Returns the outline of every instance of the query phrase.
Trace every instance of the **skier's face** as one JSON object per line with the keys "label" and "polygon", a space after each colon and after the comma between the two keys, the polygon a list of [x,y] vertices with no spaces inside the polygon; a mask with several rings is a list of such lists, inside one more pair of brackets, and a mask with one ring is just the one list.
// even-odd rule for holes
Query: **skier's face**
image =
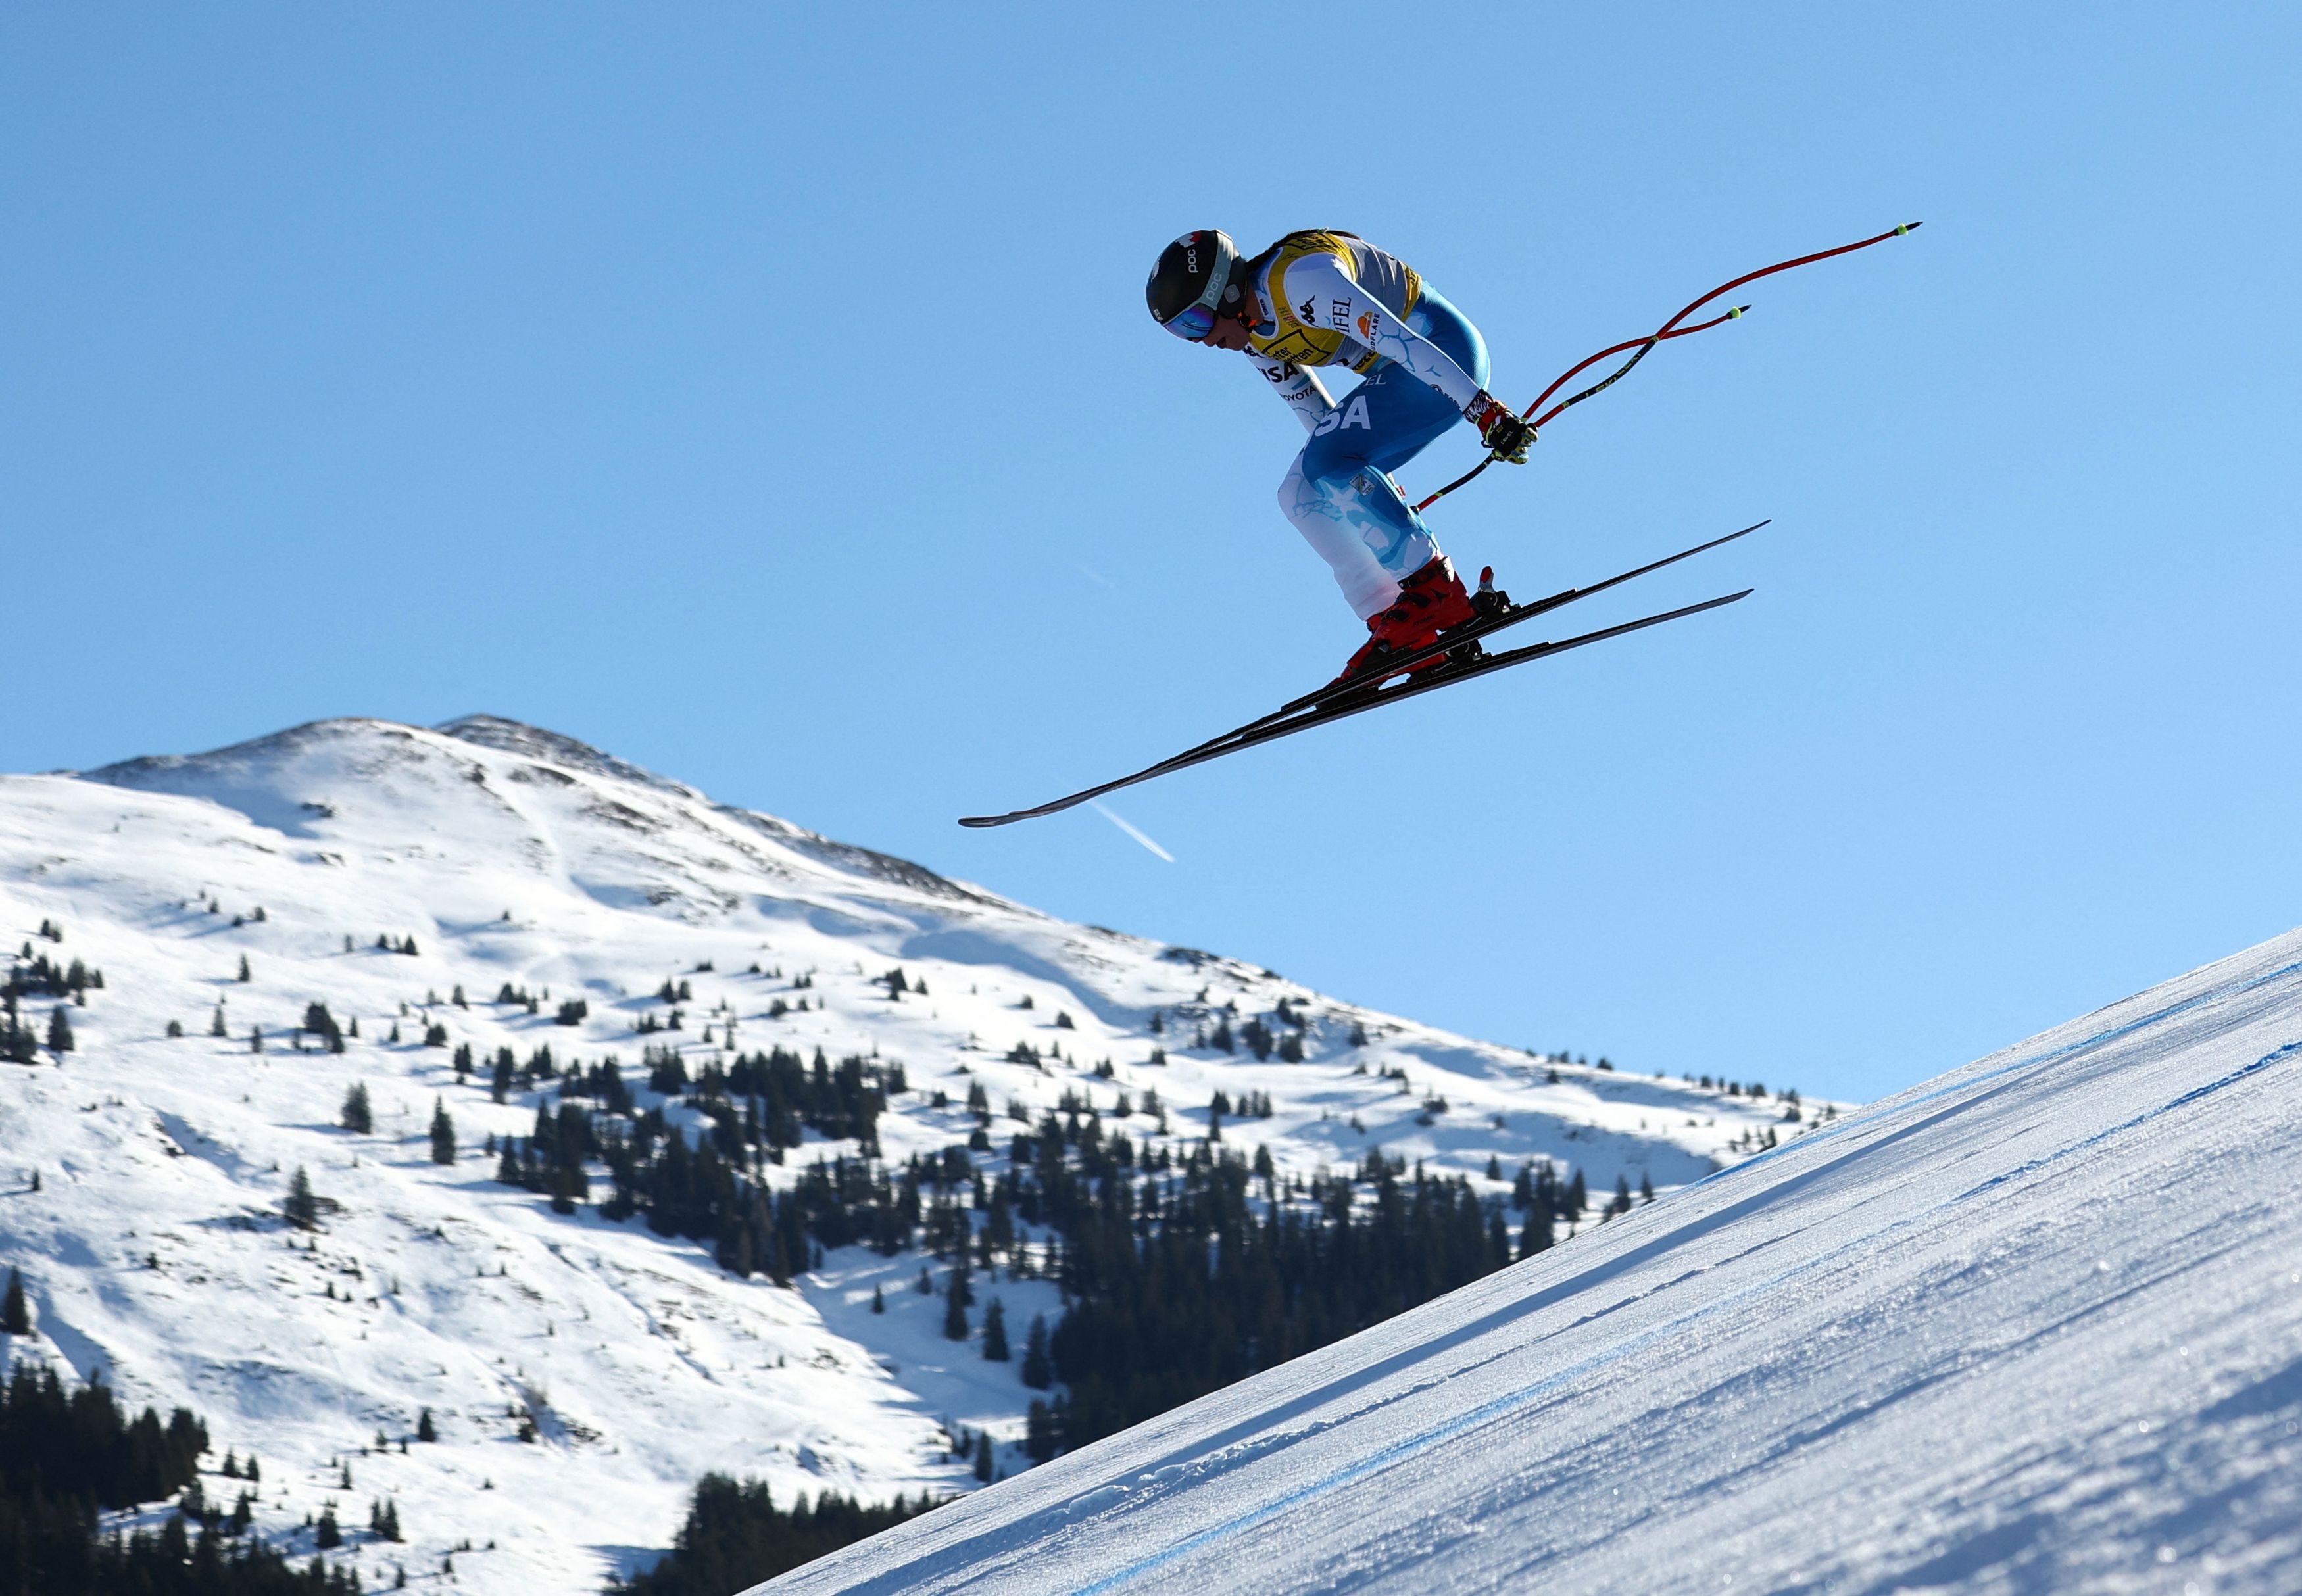
{"label": "skier's face", "polygon": [[1243,350],[1248,347],[1248,330],[1246,322],[1235,316],[1222,315],[1217,317],[1212,328],[1202,341],[1214,348],[1233,351]]}

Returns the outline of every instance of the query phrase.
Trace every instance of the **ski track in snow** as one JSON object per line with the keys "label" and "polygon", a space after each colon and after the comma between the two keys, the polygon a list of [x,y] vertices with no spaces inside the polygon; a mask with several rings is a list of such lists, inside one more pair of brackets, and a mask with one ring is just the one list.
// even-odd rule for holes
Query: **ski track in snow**
{"label": "ski track in snow", "polygon": [[1648,1592],[2294,1592],[2302,1586],[2302,1189],[2291,1172],[2302,1147],[2302,933],[2295,933],[1970,1066],[1713,1176],[1608,1227],[1588,1246],[1545,1255],[761,1588],[782,1592],[1445,1591]]}
{"label": "ski track in snow", "polygon": [[[1055,920],[976,887],[744,811],[548,732],[482,716],[436,731],[374,721],[325,721],[206,755],[139,760],[82,776],[0,777],[0,938],[103,970],[63,1065],[0,1066],[0,1268],[21,1266],[40,1334],[0,1341],[0,1357],[102,1370],[127,1403],[198,1410],[216,1447],[263,1460],[256,1524],[301,1561],[313,1549],[303,1518],[333,1502],[364,1582],[488,1595],[592,1591],[668,1546],[694,1481],[708,1469],[765,1478],[777,1496],[975,1491],[971,1470],[945,1451],[945,1422],[992,1434],[1016,1471],[1029,1390],[971,1341],[943,1339],[943,1300],[913,1289],[922,1257],[841,1249],[788,1290],[722,1273],[706,1248],[496,1184],[482,1138],[531,1131],[537,1094],[497,1105],[418,1038],[435,1021],[485,1060],[500,1046],[592,1062],[614,1052],[643,1105],[642,1044],[680,1044],[689,1060],[776,1046],[902,1060],[912,1086],[880,1122],[890,1160],[965,1141],[970,1084],[990,1093],[995,1168],[1004,1167],[1011,1096],[1037,1114],[1076,1090],[1110,1113],[1117,1093],[1160,1093],[1177,1143],[1204,1136],[1214,1091],[1271,1093],[1275,1114],[1226,1122],[1226,1143],[1296,1172],[1354,1164],[1374,1146],[1504,1194],[1483,1172],[1537,1157],[1587,1172],[1595,1207],[1620,1176],[1670,1192],[1748,1156],[1758,1132],[1795,1133],[1779,1103],[1536,1058],[1336,1002],[1251,965]],[[1307,1017],[1302,1064],[1189,1046],[1200,988],[1239,1025],[1286,999]],[[1001,1298],[1017,1350],[1032,1315],[1061,1311],[1052,1281],[978,1277],[979,1301]],[[277,1205],[295,1167],[340,1207],[311,1239],[287,1231]],[[292,1049],[290,1036],[314,999],[362,1029],[343,1055]],[[693,985],[684,1031],[634,1035],[666,976]],[[504,983],[591,1004],[582,1025],[489,1001]],[[425,1133],[434,1097],[455,1116],[460,1158],[433,1165]],[[335,1123],[354,1081],[374,1098],[375,1133],[356,1137]],[[370,1501],[395,1500],[408,1540],[394,1546],[365,1533]],[[875,978],[896,965],[930,989],[895,1003]],[[813,1136],[772,1179],[844,1149]],[[1591,1260],[1621,1220],[1550,1255]],[[428,1406],[442,1440],[396,1449]],[[1037,1067],[1005,1056],[1018,1041],[1063,1053]],[[377,951],[377,935],[416,939],[415,956]],[[693,1133],[703,1118],[674,1101],[667,1114]],[[210,1476],[206,1493],[229,1504],[239,1483]],[[1143,1114],[1106,1125],[1143,1138]],[[231,1035],[206,1034],[221,1003]]]}

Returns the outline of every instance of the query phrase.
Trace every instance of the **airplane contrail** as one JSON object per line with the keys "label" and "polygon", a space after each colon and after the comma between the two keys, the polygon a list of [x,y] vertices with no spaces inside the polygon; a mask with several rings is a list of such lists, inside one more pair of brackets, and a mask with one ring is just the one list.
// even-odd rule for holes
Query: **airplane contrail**
{"label": "airplane contrail", "polygon": [[1138,828],[1109,809],[1099,801],[1091,801],[1092,806],[1122,831],[1162,860],[1171,863],[1175,862],[1174,856]]}

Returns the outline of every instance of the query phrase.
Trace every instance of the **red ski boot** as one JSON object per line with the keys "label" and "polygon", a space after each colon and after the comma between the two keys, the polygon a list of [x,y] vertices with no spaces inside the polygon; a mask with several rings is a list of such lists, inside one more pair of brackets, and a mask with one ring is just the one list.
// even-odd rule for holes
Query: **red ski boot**
{"label": "red ski boot", "polygon": [[[1467,592],[1448,558],[1441,554],[1403,580],[1395,604],[1367,620],[1371,637],[1348,661],[1338,680],[1376,666],[1382,655],[1408,652],[1437,641],[1442,633],[1476,618],[1483,611]],[[1441,653],[1413,668],[1415,674],[1445,664],[1449,656]],[[1481,586],[1483,594],[1491,586],[1491,567]]]}

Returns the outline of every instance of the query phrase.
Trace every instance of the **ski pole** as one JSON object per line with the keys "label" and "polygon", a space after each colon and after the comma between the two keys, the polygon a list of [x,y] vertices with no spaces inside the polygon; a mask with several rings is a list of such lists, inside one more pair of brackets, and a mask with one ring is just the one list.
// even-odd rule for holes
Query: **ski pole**
{"label": "ski pole", "polygon": [[[1867,248],[1910,233],[1923,223],[1915,221],[1856,242],[1774,264],[1734,279],[1691,302],[1654,333],[1619,343],[1586,357],[1560,374],[1522,412],[1538,430],[1573,406],[1600,392],[1629,373],[1659,342],[1699,332],[1741,316],[1750,307],[1739,306],[1705,322],[1687,326],[1679,325],[1687,316],[1736,288],[1767,276]],[[1565,384],[1597,362],[1634,349],[1631,357],[1608,377],[1535,416],[1535,412]],[[1468,472],[1413,507],[1418,514],[1477,477],[1497,457],[1491,453]]]}

